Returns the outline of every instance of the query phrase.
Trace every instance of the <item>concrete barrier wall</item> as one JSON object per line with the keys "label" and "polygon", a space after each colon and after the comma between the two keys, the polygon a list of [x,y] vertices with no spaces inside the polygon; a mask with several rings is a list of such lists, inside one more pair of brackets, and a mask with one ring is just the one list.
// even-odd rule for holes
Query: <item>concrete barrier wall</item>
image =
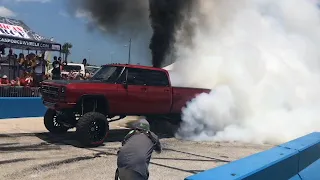
{"label": "concrete barrier wall", "polygon": [[37,97],[7,97],[9,98],[4,97],[0,97],[0,119],[13,118],[34,117],[43,117],[46,110],[46,108],[43,104],[41,98]]}
{"label": "concrete barrier wall", "polygon": [[230,163],[195,175],[186,178],[185,180],[241,180],[239,179],[253,180],[320,180],[320,132],[316,132],[305,136],[260,153],[255,154],[250,156]]}

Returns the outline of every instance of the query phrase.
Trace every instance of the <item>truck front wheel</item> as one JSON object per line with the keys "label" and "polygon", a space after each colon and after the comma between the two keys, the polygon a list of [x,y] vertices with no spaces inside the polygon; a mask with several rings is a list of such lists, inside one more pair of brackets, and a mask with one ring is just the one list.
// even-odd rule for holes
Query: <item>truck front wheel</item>
{"label": "truck front wheel", "polygon": [[64,126],[57,121],[57,114],[55,110],[49,109],[48,109],[45,114],[44,117],[44,124],[45,126],[48,131],[55,134],[59,134],[67,132],[69,128]]}
{"label": "truck front wheel", "polygon": [[109,130],[109,125],[107,119],[103,114],[95,112],[91,112],[84,114],[78,121],[78,122],[76,126],[76,131],[78,139],[81,144],[85,146],[98,146],[102,144],[103,144]]}

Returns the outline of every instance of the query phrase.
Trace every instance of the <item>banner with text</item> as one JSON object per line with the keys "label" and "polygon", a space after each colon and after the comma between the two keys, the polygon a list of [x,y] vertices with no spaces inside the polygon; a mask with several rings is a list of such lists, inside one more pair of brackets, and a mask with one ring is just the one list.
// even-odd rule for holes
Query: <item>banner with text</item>
{"label": "banner with text", "polygon": [[0,23],[0,35],[8,36],[13,37],[21,38],[26,39],[30,39],[30,38],[26,32],[23,27],[19,26],[6,24],[2,23]]}
{"label": "banner with text", "polygon": [[35,32],[26,25],[23,21],[9,18],[5,17],[0,17],[0,43],[7,44],[9,48],[10,47],[15,48],[23,48],[36,50],[39,49],[45,50],[60,51],[61,49],[61,45],[59,44],[54,42],[52,38],[46,38],[42,36]]}

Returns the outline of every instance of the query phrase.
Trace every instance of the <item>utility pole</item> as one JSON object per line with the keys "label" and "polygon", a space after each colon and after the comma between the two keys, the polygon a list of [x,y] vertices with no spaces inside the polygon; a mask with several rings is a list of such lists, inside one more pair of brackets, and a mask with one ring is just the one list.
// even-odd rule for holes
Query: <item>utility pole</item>
{"label": "utility pole", "polygon": [[88,49],[88,54],[89,58],[88,60],[91,64],[91,49]]}
{"label": "utility pole", "polygon": [[110,52],[110,63],[113,63],[113,56],[114,52]]}
{"label": "utility pole", "polygon": [[129,65],[131,62],[131,44],[132,40],[130,37],[129,44],[129,50],[128,63]]}

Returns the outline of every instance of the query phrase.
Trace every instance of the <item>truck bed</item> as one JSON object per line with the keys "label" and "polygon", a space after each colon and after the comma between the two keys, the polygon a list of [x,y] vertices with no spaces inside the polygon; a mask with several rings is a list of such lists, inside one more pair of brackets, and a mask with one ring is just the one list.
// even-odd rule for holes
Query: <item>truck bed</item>
{"label": "truck bed", "polygon": [[173,98],[172,101],[172,106],[171,113],[180,113],[182,108],[187,104],[185,103],[190,101],[198,95],[204,93],[208,93],[212,90],[208,89],[199,88],[181,87],[172,87]]}

